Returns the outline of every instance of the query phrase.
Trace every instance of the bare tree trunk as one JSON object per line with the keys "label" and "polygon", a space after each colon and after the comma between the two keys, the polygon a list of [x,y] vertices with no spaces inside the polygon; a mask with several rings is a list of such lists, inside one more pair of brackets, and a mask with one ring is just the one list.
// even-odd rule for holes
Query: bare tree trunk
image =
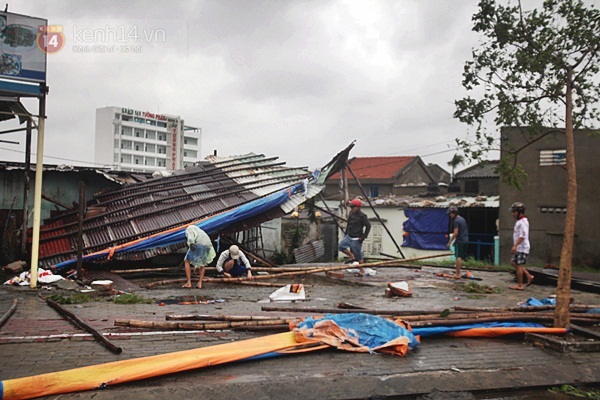
{"label": "bare tree trunk", "polygon": [[570,290],[572,271],[572,255],[574,240],[577,202],[577,190],[576,167],[574,145],[574,137],[572,115],[572,92],[573,88],[572,79],[572,68],[568,67],[567,74],[565,131],[566,149],[567,179],[567,210],[565,220],[564,234],[561,251],[560,266],[557,285],[557,300],[554,317],[554,327],[568,327],[570,319],[569,309],[570,297]]}

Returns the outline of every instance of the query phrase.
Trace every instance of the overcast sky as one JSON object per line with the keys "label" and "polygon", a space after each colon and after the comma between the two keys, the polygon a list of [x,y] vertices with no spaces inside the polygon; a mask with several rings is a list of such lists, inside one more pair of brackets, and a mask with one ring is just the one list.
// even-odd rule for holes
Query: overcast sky
{"label": "overcast sky", "polygon": [[[417,155],[450,171],[447,162],[452,158],[455,138],[467,139],[468,127],[453,119],[454,101],[466,95],[460,83],[463,66],[479,39],[471,30],[471,18],[477,7],[477,0],[303,1],[121,1],[88,2],[60,0],[32,1],[9,2],[9,12],[48,19],[48,25],[61,25],[67,42],[60,52],[48,55],[48,85],[45,163],[92,166],[96,108],[108,106],[126,107],[148,112],[180,115],[188,125],[203,128],[201,159],[217,150],[219,155],[260,153],[286,161],[288,166],[320,167],[353,141],[357,143],[350,156],[398,156]],[[20,141],[22,145],[0,144],[0,160],[24,161],[24,134],[3,134],[0,139]],[[90,29],[100,38],[109,31],[118,32],[105,40],[87,40],[83,32]],[[24,103],[31,112],[36,112],[37,101]],[[101,52],[114,45],[112,53]]]}

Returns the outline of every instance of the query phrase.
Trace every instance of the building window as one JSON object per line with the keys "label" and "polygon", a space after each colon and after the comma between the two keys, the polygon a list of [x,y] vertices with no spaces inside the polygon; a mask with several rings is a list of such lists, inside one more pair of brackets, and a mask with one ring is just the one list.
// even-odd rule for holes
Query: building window
{"label": "building window", "polygon": [[379,197],[379,191],[380,189],[378,185],[373,185],[369,186],[369,197],[374,198]]}
{"label": "building window", "polygon": [[158,140],[161,141],[166,141],[167,139],[166,134],[164,133],[158,133]]}
{"label": "building window", "polygon": [[156,159],[153,157],[146,157],[145,160],[145,165],[150,166],[155,166],[156,162]]}
{"label": "building window", "polygon": [[198,139],[194,138],[184,137],[184,144],[190,145],[193,146],[197,146],[198,144]]}
{"label": "building window", "polygon": [[145,147],[145,151],[151,153],[155,153],[156,151],[156,145],[152,144],[146,144]]}
{"label": "building window", "polygon": [[121,163],[131,164],[132,158],[133,157],[129,154],[123,154],[121,157]]}
{"label": "building window", "polygon": [[133,135],[133,131],[131,127],[124,127],[126,126],[122,127],[122,135],[125,136],[131,136]]}
{"label": "building window", "polygon": [[131,150],[133,147],[133,142],[128,140],[123,140],[121,143],[121,147],[122,149]]}
{"label": "building window", "polygon": [[157,152],[160,154],[166,154],[166,146],[157,146]]}
{"label": "building window", "polygon": [[135,146],[135,151],[141,151],[142,145],[139,143],[135,143],[134,148]]}
{"label": "building window", "polygon": [[134,117],[133,120],[133,121],[138,123],[145,124],[145,118]]}
{"label": "building window", "polygon": [[142,163],[142,161],[143,157],[139,156],[135,156],[134,159],[134,163],[137,165],[141,165]]}
{"label": "building window", "polygon": [[162,122],[158,121],[156,126],[159,127],[166,128],[167,126],[168,125],[164,122]]}
{"label": "building window", "polygon": [[541,207],[540,208],[540,212],[543,213],[552,213],[563,214],[567,212],[566,207],[548,206],[543,206]]}
{"label": "building window", "polygon": [[146,121],[147,124],[152,126],[156,126],[156,121],[148,119]]}
{"label": "building window", "polygon": [[559,150],[540,150],[540,166],[549,166],[566,165],[566,149],[561,149]]}
{"label": "building window", "polygon": [[130,121],[133,119],[130,116],[126,115],[122,115],[122,121]]}
{"label": "building window", "polygon": [[144,136],[144,131],[141,129],[135,129],[135,137],[139,138],[143,138]]}
{"label": "building window", "polygon": [[120,148],[120,142],[118,138],[115,138],[114,141],[114,148],[116,149]]}
{"label": "building window", "polygon": [[479,181],[475,180],[465,180],[465,193],[475,193],[475,194],[479,192]]}
{"label": "building window", "polygon": [[146,138],[148,139],[155,140],[156,138],[156,131],[148,130],[146,132]]}
{"label": "building window", "polygon": [[157,166],[161,167],[165,167],[166,165],[166,160],[162,160],[161,159],[157,160]]}

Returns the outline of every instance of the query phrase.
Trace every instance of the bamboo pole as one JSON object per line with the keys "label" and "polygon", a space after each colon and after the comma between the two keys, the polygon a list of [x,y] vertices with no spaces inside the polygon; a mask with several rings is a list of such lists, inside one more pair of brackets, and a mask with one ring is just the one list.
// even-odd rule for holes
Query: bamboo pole
{"label": "bamboo pole", "polygon": [[[302,275],[353,268],[348,264],[344,264],[328,267],[324,267],[308,269],[302,269],[295,271],[281,273],[269,275],[258,275],[251,278],[244,277],[234,278],[204,278],[203,282],[221,283],[254,281],[259,280]],[[454,255],[451,253],[442,253],[444,254],[430,255],[400,260],[388,260],[379,262],[362,264],[363,267],[383,267],[387,266],[390,267],[394,264],[401,263],[405,263],[420,260]],[[146,285],[145,288],[151,288],[156,286],[186,282],[182,279],[177,279],[175,280],[169,280],[154,282]],[[416,268],[412,266],[409,268]]]}
{"label": "bamboo pole", "polygon": [[122,348],[114,345],[107,339],[98,331],[83,321],[75,315],[69,311],[64,308],[54,301],[50,299],[46,299],[46,303],[53,308],[62,315],[67,317],[67,319],[76,325],[80,328],[92,334],[94,338],[111,351],[116,354],[122,354]]}
{"label": "bamboo pole", "polygon": [[279,319],[259,321],[235,321],[213,322],[185,322],[163,321],[148,321],[124,319],[116,319],[114,323],[117,326],[122,326],[136,328],[176,330],[224,330],[243,327],[265,326],[269,326],[286,324],[293,320],[291,319]]}
{"label": "bamboo pole", "polygon": [[274,324],[276,325],[260,326],[251,326],[235,327],[231,329],[234,331],[250,331],[254,332],[267,331],[273,331],[286,332],[290,330],[289,324]]}
{"label": "bamboo pole", "polygon": [[[251,278],[212,278],[209,282],[228,282],[269,279],[287,276],[294,276],[310,274],[352,268],[352,266],[348,264],[333,266],[316,268],[294,272],[288,272],[270,275],[258,275]],[[372,263],[365,263],[361,265],[364,267],[368,267],[375,266],[380,267],[392,264],[393,263],[404,263],[419,260],[454,255],[450,253],[443,253],[445,254],[432,255],[417,257],[409,259],[397,260],[390,260]]]}
{"label": "bamboo pole", "polygon": [[196,321],[251,321],[280,320],[293,319],[293,317],[273,317],[269,316],[233,315],[218,315],[196,314],[191,314],[179,315],[176,314],[172,315],[165,315],[166,320],[172,320],[187,321],[191,320]]}
{"label": "bamboo pole", "polygon": [[[286,286],[286,283],[263,282],[245,281],[239,281],[235,280],[233,281],[226,281],[223,283],[231,283],[252,286],[279,287]],[[147,284],[144,288],[152,288],[158,286],[175,284],[187,282],[185,278],[179,278],[177,279],[163,280]],[[203,278],[203,282],[224,282],[216,278]],[[192,283],[197,283],[198,279],[196,278],[192,278]],[[302,285],[305,287],[311,287],[311,285]]]}
{"label": "bamboo pole", "polygon": [[[556,306],[548,305],[542,306],[533,306],[517,307],[495,308],[488,308],[490,309],[483,308],[465,307],[457,306],[453,307],[454,310],[467,311],[479,312],[480,311],[507,311],[528,312],[533,311],[554,310]],[[600,305],[593,305],[573,304],[569,307],[574,310],[587,310],[596,308],[600,308]]]}
{"label": "bamboo pole", "polygon": [[11,306],[7,312],[0,318],[0,327],[6,322],[15,311],[17,307],[18,299],[13,299],[12,305]]}
{"label": "bamboo pole", "polygon": [[262,306],[260,310],[268,312],[298,312],[305,313],[328,314],[357,313],[363,313],[375,315],[396,316],[404,316],[415,315],[415,313],[420,313],[424,314],[429,313],[433,315],[439,315],[445,310],[433,311],[390,310],[354,309],[322,308],[304,307],[264,306]]}

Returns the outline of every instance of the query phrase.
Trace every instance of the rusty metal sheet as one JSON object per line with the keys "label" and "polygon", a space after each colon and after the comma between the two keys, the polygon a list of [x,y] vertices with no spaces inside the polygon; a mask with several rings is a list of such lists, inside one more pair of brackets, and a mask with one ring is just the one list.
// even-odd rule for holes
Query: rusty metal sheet
{"label": "rusty metal sheet", "polygon": [[324,247],[324,243],[321,239],[317,241],[314,241],[293,250],[294,259],[296,263],[307,263],[314,262],[318,260],[324,256],[325,252]]}

